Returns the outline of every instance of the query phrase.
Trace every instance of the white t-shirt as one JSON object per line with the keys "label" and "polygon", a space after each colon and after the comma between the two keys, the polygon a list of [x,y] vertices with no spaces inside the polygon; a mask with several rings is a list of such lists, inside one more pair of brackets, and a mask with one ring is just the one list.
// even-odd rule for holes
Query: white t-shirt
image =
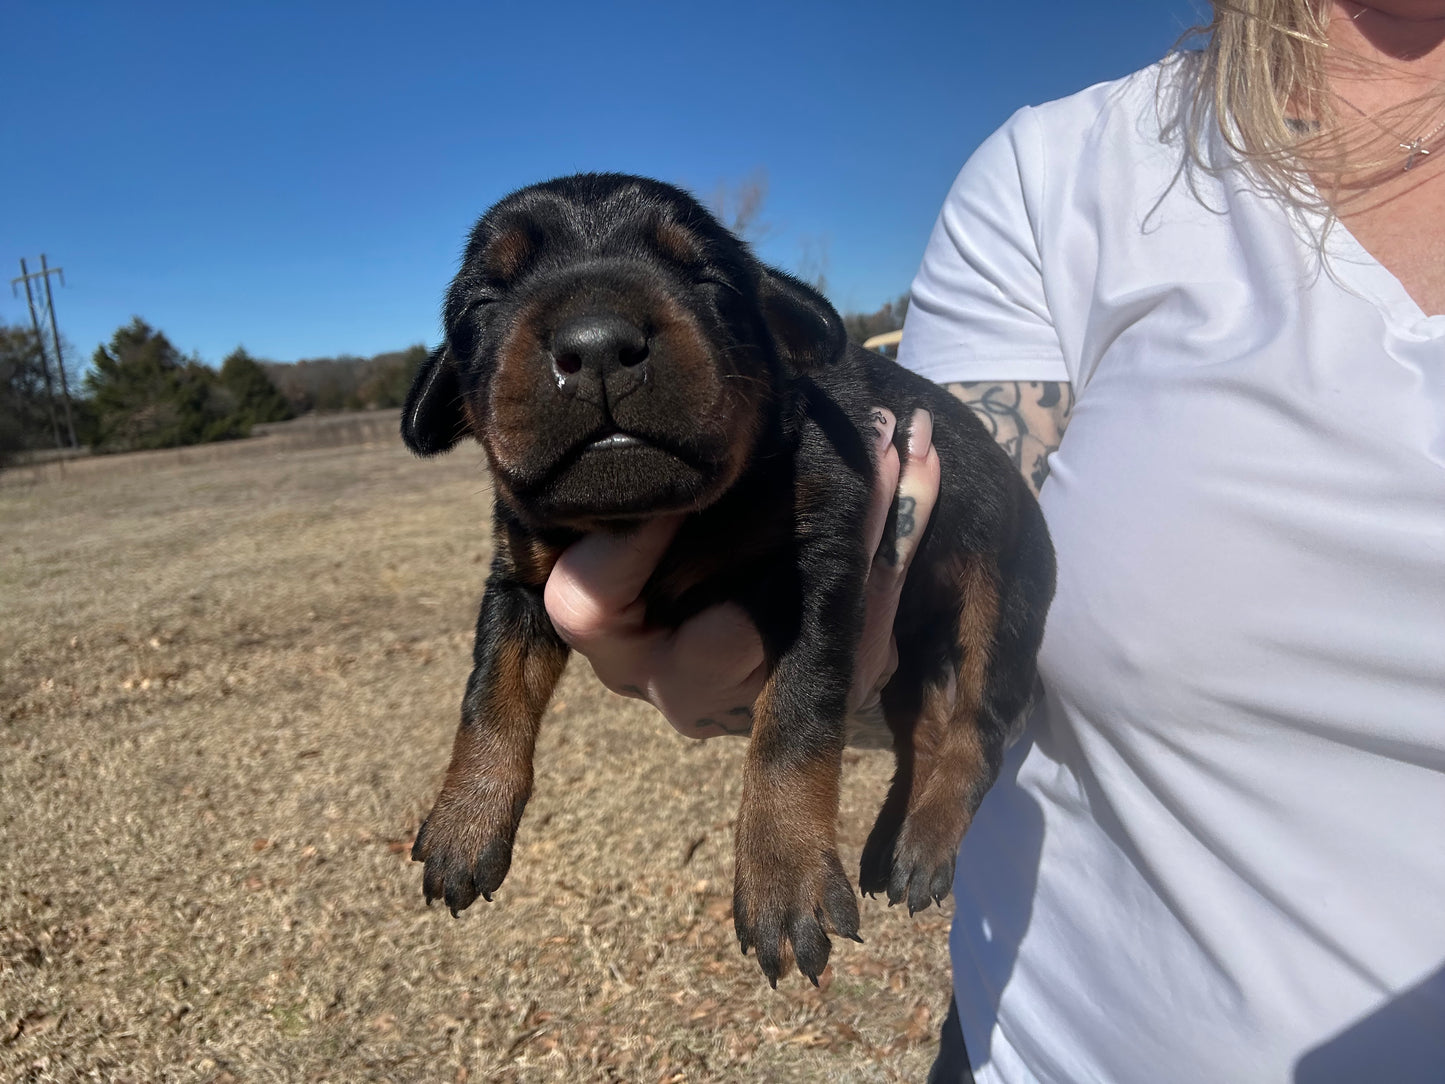
{"label": "white t-shirt", "polygon": [[1445,1080],[1445,315],[1426,316],[1395,279],[1338,225],[1328,235],[1324,267],[1310,234],[1320,223],[1263,194],[1242,172],[1181,174],[1182,148],[1162,141],[1157,83],[1188,77],[1193,61],[1179,59],[1016,115],[975,153],[950,191],[914,286],[899,359],[937,381],[1070,381],[1078,400],[1041,497],[1058,553],[1059,581],[1039,664],[1047,692],[963,843],[952,944],[960,1019],[979,1081],[1227,1082]]}

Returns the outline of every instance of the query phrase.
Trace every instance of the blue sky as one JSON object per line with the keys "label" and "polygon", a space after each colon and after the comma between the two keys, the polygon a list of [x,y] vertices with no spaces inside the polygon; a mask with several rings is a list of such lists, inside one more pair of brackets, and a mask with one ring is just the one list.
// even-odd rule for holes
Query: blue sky
{"label": "blue sky", "polygon": [[[83,359],[135,314],[214,365],[238,344],[273,360],[389,350],[438,338],[438,305],[470,224],[492,202],[513,188],[565,172],[608,169],[650,174],[708,195],[764,170],[769,188],[759,254],[774,264],[813,271],[823,255],[831,297],[841,310],[869,310],[907,290],[943,194],[968,153],[1018,106],[1047,100],[1152,63],[1199,14],[1192,0],[905,3],[614,3],[610,2],[423,4],[7,4],[0,44],[0,271],[45,253],[67,276],[55,299],[63,334]],[[29,322],[24,300],[0,293],[0,321]]]}

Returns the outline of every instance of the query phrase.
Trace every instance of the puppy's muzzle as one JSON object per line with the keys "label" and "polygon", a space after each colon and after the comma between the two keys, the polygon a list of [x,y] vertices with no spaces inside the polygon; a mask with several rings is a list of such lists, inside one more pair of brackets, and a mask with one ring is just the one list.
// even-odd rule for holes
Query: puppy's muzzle
{"label": "puppy's muzzle", "polygon": [[610,408],[648,383],[651,372],[649,343],[645,333],[625,318],[611,313],[582,315],[569,320],[555,331],[552,341],[552,371],[559,391],[564,395],[602,407]]}

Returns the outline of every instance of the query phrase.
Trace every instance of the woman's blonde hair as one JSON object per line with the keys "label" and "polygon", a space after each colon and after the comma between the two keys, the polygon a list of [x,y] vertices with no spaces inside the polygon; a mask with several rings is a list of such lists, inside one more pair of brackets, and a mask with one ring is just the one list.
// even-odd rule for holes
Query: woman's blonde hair
{"label": "woman's blonde hair", "polygon": [[1439,88],[1371,118],[1342,114],[1336,105],[1345,100],[1331,93],[1326,70],[1365,60],[1333,54],[1326,35],[1330,0],[1212,0],[1213,20],[1185,35],[1206,37],[1191,100],[1184,103],[1189,121],[1185,126],[1192,158],[1202,166],[1209,160],[1203,149],[1208,136],[1201,118],[1212,116],[1225,143],[1252,166],[1268,186],[1291,201],[1303,205],[1330,204],[1403,165],[1405,154],[1395,133],[1418,131],[1445,103],[1445,88]]}

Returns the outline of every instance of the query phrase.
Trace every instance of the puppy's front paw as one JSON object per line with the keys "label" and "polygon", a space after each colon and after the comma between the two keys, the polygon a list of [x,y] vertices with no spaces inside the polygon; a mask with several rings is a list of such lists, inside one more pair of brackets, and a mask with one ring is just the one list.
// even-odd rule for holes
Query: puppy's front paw
{"label": "puppy's front paw", "polygon": [[480,896],[489,901],[506,876],[510,866],[517,821],[521,817],[518,809],[515,816],[497,817],[487,802],[467,800],[444,790],[435,807],[420,828],[412,849],[412,860],[424,862],[423,889],[428,906],[434,899],[443,899],[454,917]]}
{"label": "puppy's front paw", "polygon": [[828,931],[862,942],[858,935],[859,911],[853,890],[832,847],[794,847],[795,854],[784,854],[790,848],[779,845],[787,836],[773,836],[773,846],[756,850],[746,846],[740,832],[734,898],[734,923],[743,953],[756,948],[758,962],[773,988],[792,958],[801,973],[816,985],[832,951]]}

